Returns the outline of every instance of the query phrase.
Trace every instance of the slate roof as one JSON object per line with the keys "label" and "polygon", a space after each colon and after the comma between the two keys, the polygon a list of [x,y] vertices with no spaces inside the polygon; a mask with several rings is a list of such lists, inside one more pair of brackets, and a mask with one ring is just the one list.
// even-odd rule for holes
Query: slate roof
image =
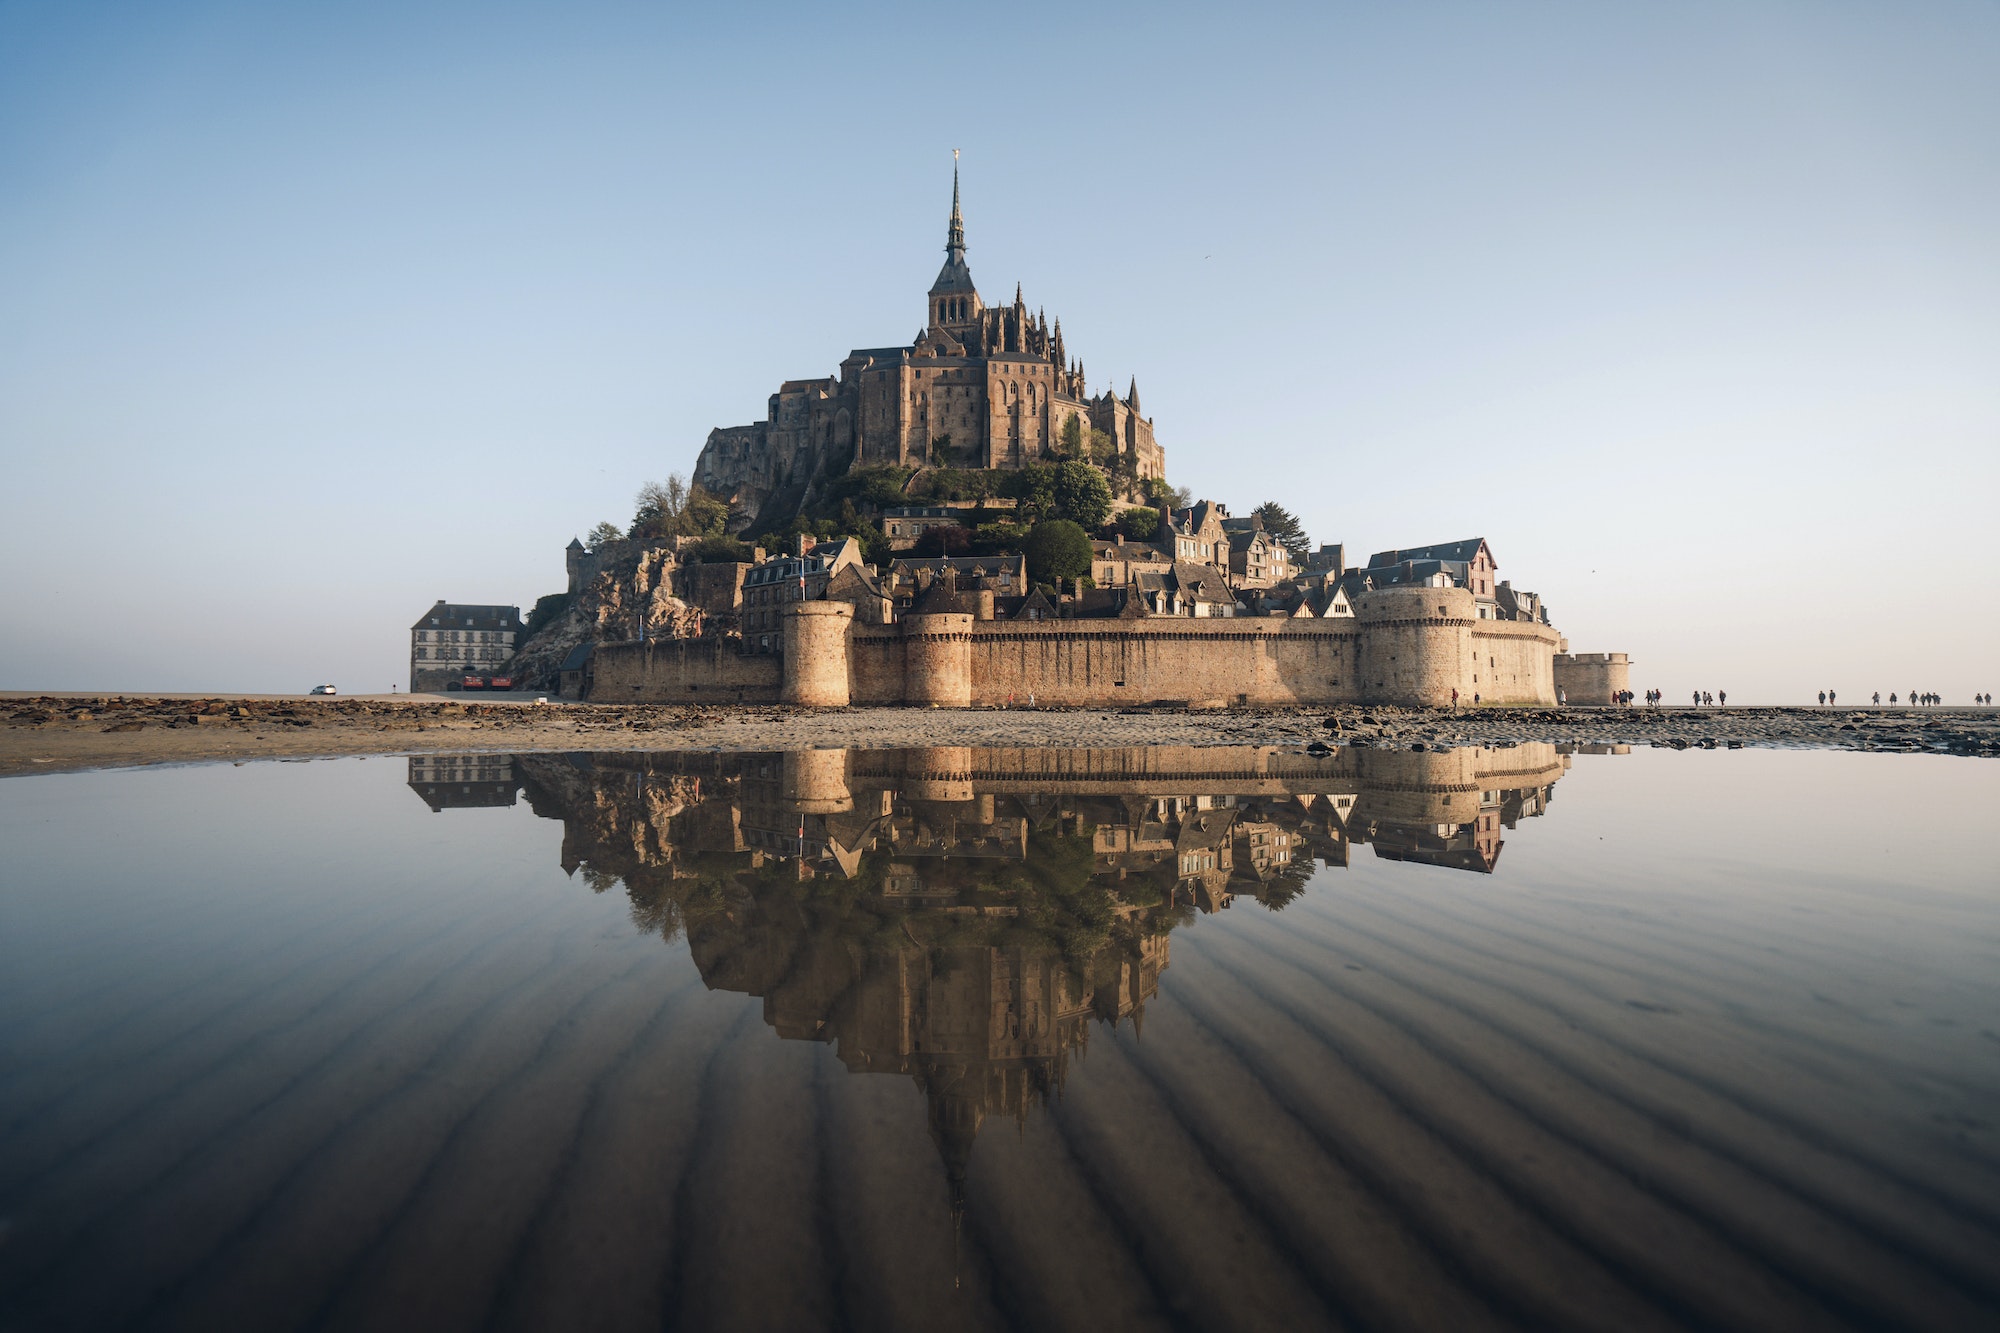
{"label": "slate roof", "polygon": [[521,632],[523,624],[518,606],[448,603],[440,599],[411,626],[412,630],[442,629]]}
{"label": "slate roof", "polygon": [[1208,565],[1178,560],[1174,563],[1173,575],[1182,591],[1197,601],[1234,606],[1235,598],[1220,570]]}
{"label": "slate roof", "polygon": [[952,253],[948,257],[930,291],[930,295],[965,293],[975,293],[976,289],[962,253]]}
{"label": "slate roof", "polygon": [[908,614],[919,615],[963,613],[966,608],[961,602],[961,594],[947,587],[943,581],[937,581],[916,599]]}
{"label": "slate roof", "polygon": [[913,576],[918,569],[928,569],[940,576],[947,567],[954,569],[960,577],[990,577],[1004,569],[1017,578],[1025,578],[1025,556],[1017,552],[991,555],[950,557],[903,557],[895,560],[891,568],[898,575]]}
{"label": "slate roof", "polygon": [[[1395,565],[1407,560],[1434,560],[1467,563],[1473,560],[1482,546],[1487,546],[1484,538],[1476,537],[1437,545],[1380,552],[1370,557],[1369,564],[1370,568]],[[1489,558],[1492,551],[1488,548]]]}
{"label": "slate roof", "polygon": [[1024,598],[1020,607],[1011,617],[1015,621],[1044,620],[1053,620],[1059,617],[1055,606],[1040,588],[1036,588],[1030,595]]}
{"label": "slate roof", "polygon": [[848,356],[849,360],[864,358],[874,362],[901,363],[909,358],[911,348],[906,345],[893,347],[852,349]]}

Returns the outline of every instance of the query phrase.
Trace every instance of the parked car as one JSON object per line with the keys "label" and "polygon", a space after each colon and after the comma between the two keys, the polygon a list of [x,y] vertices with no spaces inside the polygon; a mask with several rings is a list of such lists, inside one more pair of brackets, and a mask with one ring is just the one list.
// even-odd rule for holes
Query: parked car
{"label": "parked car", "polygon": [[467,690],[482,690],[487,688],[487,681],[485,677],[473,674],[465,674],[460,681],[461,688]]}
{"label": "parked car", "polygon": [[515,681],[511,675],[494,675],[488,679],[488,688],[496,690],[510,690],[514,688]]}
{"label": "parked car", "polygon": [[331,684],[321,684],[311,688],[309,694],[315,696],[337,696],[337,688]]}

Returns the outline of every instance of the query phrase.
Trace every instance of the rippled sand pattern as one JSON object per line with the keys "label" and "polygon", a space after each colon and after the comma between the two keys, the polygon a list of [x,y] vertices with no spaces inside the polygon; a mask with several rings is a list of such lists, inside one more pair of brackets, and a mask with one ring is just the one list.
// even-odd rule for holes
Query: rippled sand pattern
{"label": "rippled sand pattern", "polygon": [[[519,808],[433,813],[385,798],[386,765],[94,775],[0,789],[0,830],[13,848],[0,923],[0,1326],[7,1329],[1272,1328],[1993,1328],[2000,1307],[1999,928],[1990,873],[1884,902],[1860,880],[1773,884],[1717,869],[1703,847],[1630,845],[1623,875],[1600,879],[1584,842],[1632,824],[1617,802],[1582,802],[1566,832],[1519,828],[1493,877],[1355,856],[1278,913],[1247,899],[1182,927],[1142,1022],[1099,1023],[1045,1106],[985,1120],[955,1201],[923,1094],[908,1076],[852,1073],[829,1043],[780,1039],[760,998],[707,987],[684,942],[637,931],[621,887],[596,891],[555,868],[562,827]],[[1811,756],[1848,764],[1885,783],[1901,758]]]}

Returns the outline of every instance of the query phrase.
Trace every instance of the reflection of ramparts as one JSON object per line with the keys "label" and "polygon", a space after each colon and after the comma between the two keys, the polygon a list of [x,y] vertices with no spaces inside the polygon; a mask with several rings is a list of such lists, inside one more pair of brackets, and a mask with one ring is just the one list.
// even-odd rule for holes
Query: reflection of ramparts
{"label": "reflection of ramparts", "polygon": [[1275,910],[1302,891],[1314,861],[1345,867],[1354,843],[1370,843],[1381,857],[1491,872],[1505,826],[1542,811],[1567,762],[1548,745],[1422,753],[1346,750],[1322,759],[1268,748],[973,749],[518,756],[514,768],[536,814],[564,822],[563,866],[601,892],[623,884],[637,921],[669,938],[682,933],[706,984],[763,998],[765,1019],[782,1037],[832,1042],[851,1070],[909,1074],[927,1091],[933,1133],[955,1182],[987,1114],[1020,1116],[1061,1082],[1072,1054],[1087,1043],[1092,1020],[1139,1022],[1169,960],[1168,932],[1197,913],[1223,910],[1245,893]]}

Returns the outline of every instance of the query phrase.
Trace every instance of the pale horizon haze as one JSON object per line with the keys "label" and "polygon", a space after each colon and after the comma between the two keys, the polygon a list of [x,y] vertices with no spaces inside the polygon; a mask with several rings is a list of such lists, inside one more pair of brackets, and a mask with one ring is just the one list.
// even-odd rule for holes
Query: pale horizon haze
{"label": "pale horizon haze", "polygon": [[1175,483],[1241,513],[1274,498],[1356,561],[1375,550],[1486,536],[1506,579],[1543,594],[1573,650],[1630,652],[1634,689],[1727,689],[1733,704],[1935,689],[1954,705],[2000,685],[1991,567],[2000,447],[2000,7],[1989,3],[1328,6],[872,6],[0,3],[0,689],[376,692],[407,685],[409,625],[437,599],[520,605],[564,588],[563,545],[604,519],[627,523],[640,484],[692,469],[709,429],[759,419],[781,380],[831,374],[848,349],[909,341],[942,258],[954,147],[961,150],[970,267],[983,295],[1058,315],[1094,391],[1136,378]]}

